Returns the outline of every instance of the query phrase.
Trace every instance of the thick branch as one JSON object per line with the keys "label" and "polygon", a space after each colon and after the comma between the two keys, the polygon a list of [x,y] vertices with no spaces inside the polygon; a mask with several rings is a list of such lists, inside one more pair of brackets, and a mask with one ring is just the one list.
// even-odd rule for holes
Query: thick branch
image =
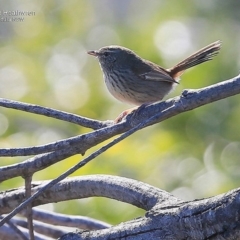
{"label": "thick branch", "polygon": [[223,239],[232,240],[239,239],[240,233],[240,188],[233,191],[211,198],[189,202],[184,202],[176,204],[170,204],[164,207],[160,205],[151,210],[143,217],[127,222],[121,224],[108,229],[93,231],[85,231],[78,234],[71,233],[59,238],[62,240],[78,240],[89,239],[93,240],[116,239],[140,240],[141,239],[155,239],[164,240],[169,239],[174,240],[197,239],[211,239],[216,240]]}
{"label": "thick branch", "polygon": [[[106,175],[92,175],[88,176],[69,178],[55,185],[50,189],[46,190],[43,194],[33,201],[33,206],[36,206],[48,203],[70,200],[71,199],[79,199],[97,196],[105,197],[128,203],[143,209],[148,210],[154,207],[158,203],[178,202],[180,200],[166,192],[151,186],[147,184],[126,178]],[[20,188],[21,189],[7,191],[0,194],[0,214],[9,213],[21,203],[26,198],[24,189]],[[39,190],[50,181],[44,181],[39,184],[34,183],[32,189],[33,193]]]}

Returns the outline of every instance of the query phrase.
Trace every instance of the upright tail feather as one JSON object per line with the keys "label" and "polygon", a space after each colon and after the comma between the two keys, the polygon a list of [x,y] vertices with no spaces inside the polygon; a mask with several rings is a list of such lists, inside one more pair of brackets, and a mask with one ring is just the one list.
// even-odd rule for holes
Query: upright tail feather
{"label": "upright tail feather", "polygon": [[219,41],[217,41],[201,49],[184,60],[179,63],[175,66],[173,68],[169,69],[170,73],[170,74],[174,79],[180,77],[185,70],[194,66],[210,60],[216,55],[217,55],[219,51],[221,46],[221,42]]}

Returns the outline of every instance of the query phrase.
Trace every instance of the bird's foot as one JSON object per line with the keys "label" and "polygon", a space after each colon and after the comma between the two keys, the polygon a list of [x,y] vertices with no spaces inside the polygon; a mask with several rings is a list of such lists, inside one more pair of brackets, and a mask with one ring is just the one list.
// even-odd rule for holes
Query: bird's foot
{"label": "bird's foot", "polygon": [[133,107],[135,108],[128,109],[122,112],[114,121],[115,123],[119,123],[129,114],[136,110],[137,110],[138,107]]}
{"label": "bird's foot", "polygon": [[143,104],[138,107],[136,107],[129,109],[128,109],[122,112],[114,121],[115,125],[117,123],[119,123],[128,115],[132,113],[135,115],[139,114],[148,104]]}

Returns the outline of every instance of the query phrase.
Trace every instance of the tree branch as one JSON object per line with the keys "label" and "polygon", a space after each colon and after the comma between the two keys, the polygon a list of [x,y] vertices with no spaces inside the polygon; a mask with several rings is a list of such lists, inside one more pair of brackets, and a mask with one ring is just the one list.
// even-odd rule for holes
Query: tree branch
{"label": "tree branch", "polygon": [[[68,233],[67,229],[60,229],[60,228],[56,226],[43,223],[38,221],[34,221],[34,236],[36,233],[40,233],[40,234],[45,236],[46,237],[50,237],[54,239],[56,239],[63,235]],[[28,229],[27,222],[22,219],[18,218],[14,217],[16,218],[11,219],[11,223],[12,222],[17,225],[23,228]],[[29,240],[29,238],[25,238],[28,240]],[[1,240],[1,236],[0,234],[0,238]]]}
{"label": "tree branch", "polygon": [[[46,190],[44,194],[35,198],[32,204],[36,206],[48,203],[64,201],[72,199],[79,199],[98,196],[109,198],[128,203],[137,207],[147,210],[152,209],[155,205],[159,203],[163,204],[171,202],[177,203],[179,199],[164,191],[141,182],[121,177],[106,175],[88,175],[90,176],[74,177],[66,179],[60,183],[56,184],[50,189]],[[25,190],[22,188],[15,189],[0,193],[0,214],[5,214],[10,212],[22,203],[26,199]],[[33,193],[39,191],[51,181],[41,181],[41,184],[33,182],[32,191]]]}
{"label": "tree branch", "polygon": [[77,124],[84,127],[94,129],[99,129],[107,126],[113,123],[112,121],[106,121],[104,122],[87,118],[65,112],[50,108],[44,107],[37,105],[33,104],[29,104],[11,100],[7,99],[0,98],[0,106],[7,108],[9,108],[23,111],[36,114],[45,116],[61,120],[72,123]]}
{"label": "tree branch", "polygon": [[223,239],[230,240],[239,239],[240,231],[240,212],[239,208],[240,202],[240,189],[236,189],[225,194],[219,195],[211,198],[189,202],[183,202],[175,204],[170,204],[163,206],[160,204],[151,210],[147,212],[145,216],[134,220],[119,224],[108,229],[93,231],[80,231],[77,233],[70,233],[60,238],[60,240],[80,240],[89,239],[93,240],[116,239],[127,239],[131,240],[148,239],[157,239],[161,240],[170,239],[174,240],[197,239],[211,239],[216,240]]}
{"label": "tree branch", "polygon": [[[61,214],[53,212],[45,211],[41,209],[37,208],[33,208],[33,219],[41,222],[50,224],[56,226],[60,226],[76,228],[91,230],[104,229],[113,226],[102,221],[94,219],[89,217],[81,216],[69,215]],[[26,216],[25,212],[21,212],[21,215]],[[69,189],[68,192],[69,194]]]}

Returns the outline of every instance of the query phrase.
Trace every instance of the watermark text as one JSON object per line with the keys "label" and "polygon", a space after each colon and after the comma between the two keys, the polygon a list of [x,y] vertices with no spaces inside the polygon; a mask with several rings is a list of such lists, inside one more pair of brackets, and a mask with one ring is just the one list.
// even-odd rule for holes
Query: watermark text
{"label": "watermark text", "polygon": [[22,11],[18,10],[10,11],[4,10],[0,10],[0,22],[22,22],[24,21],[26,17],[31,17],[36,15],[35,11]]}

